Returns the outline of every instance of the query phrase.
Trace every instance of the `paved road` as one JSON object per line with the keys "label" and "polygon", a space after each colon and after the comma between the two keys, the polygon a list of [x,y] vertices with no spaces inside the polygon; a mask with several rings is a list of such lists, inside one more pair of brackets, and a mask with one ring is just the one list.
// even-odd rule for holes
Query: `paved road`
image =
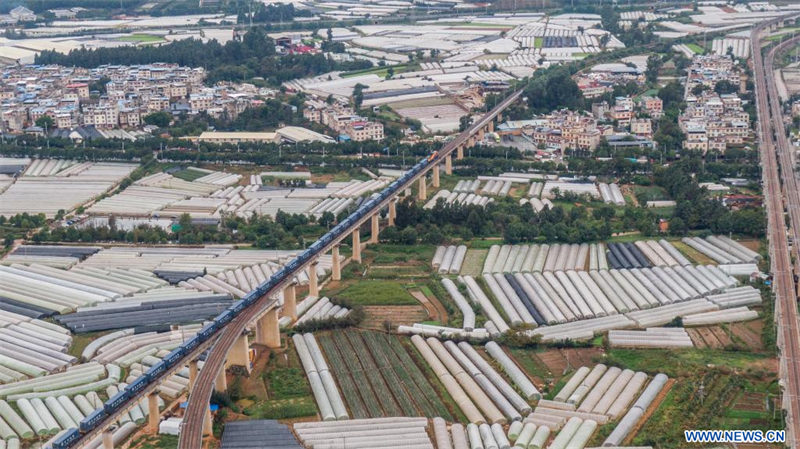
{"label": "paved road", "polygon": [[[773,21],[756,26],[751,35],[757,104],[759,117],[758,121],[765,199],[768,215],[768,231],[776,307],[779,312],[779,340],[781,344],[781,363],[785,400],[787,408],[787,446],[800,449],[800,333],[798,329],[797,293],[784,218],[784,206],[789,214],[792,235],[800,237],[800,198],[790,152],[783,124],[783,118],[773,71],[776,49],[772,49],[764,59],[761,53],[761,31]],[[795,265],[793,269],[800,274],[800,267]],[[800,263],[800,258],[796,255],[795,263]],[[795,253],[799,250],[795,239]]]}

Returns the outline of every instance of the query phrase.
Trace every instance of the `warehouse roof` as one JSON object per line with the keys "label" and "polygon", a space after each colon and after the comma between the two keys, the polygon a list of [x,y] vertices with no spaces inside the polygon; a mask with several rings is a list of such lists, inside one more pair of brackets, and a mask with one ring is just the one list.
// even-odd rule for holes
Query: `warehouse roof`
{"label": "warehouse roof", "polygon": [[277,134],[273,132],[202,132],[199,138],[200,141],[211,142],[225,142],[229,143],[244,142],[254,142],[258,141],[263,142],[275,142]]}
{"label": "warehouse roof", "polygon": [[274,420],[250,420],[248,421],[234,421],[226,423],[222,438],[221,449],[273,449],[278,448],[283,449],[304,448],[293,435],[287,426]]}
{"label": "warehouse roof", "polygon": [[323,134],[301,127],[288,126],[278,130],[277,133],[283,140],[293,143],[297,142],[316,141],[330,143],[334,142],[334,139]]}

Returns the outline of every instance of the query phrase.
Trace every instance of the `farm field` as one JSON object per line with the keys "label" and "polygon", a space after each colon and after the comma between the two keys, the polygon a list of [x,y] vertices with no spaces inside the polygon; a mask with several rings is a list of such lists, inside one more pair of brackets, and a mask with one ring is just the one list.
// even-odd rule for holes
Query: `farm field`
{"label": "farm field", "polygon": [[391,416],[422,416],[433,417],[440,416],[452,422],[452,415],[429,381],[412,359],[397,337],[389,336],[383,333],[348,329],[321,334],[317,337],[338,382],[353,418],[371,418]]}
{"label": "farm field", "polygon": [[371,280],[364,280],[359,282],[347,284],[342,289],[332,292],[325,292],[329,297],[346,300],[355,305],[370,306],[375,306],[396,305],[403,306],[418,305],[418,301],[410,294],[402,284],[395,282]]}
{"label": "farm field", "polygon": [[209,174],[197,170],[187,169],[183,169],[172,174],[172,176],[186,181],[190,181],[190,182],[203,177]]}

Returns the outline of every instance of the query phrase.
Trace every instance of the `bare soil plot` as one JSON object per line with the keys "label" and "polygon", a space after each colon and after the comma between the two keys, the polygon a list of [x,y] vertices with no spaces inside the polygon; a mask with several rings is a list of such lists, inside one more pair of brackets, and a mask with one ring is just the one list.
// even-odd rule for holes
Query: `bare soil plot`
{"label": "bare soil plot", "polygon": [[430,320],[429,311],[422,305],[415,305],[413,306],[362,306],[365,313],[365,318],[360,327],[377,330],[384,330],[384,322],[389,321],[395,327],[402,324],[409,325]]}
{"label": "bare soil plot", "polygon": [[732,345],[733,341],[725,330],[718,326],[713,326],[709,328],[709,329],[721,343],[724,346]]}
{"label": "bare soil plot", "polygon": [[709,328],[703,327],[694,329],[704,341],[706,347],[713,348],[720,348],[724,345],[716,337],[714,333],[709,330]]}
{"label": "bare soil plot", "polygon": [[691,328],[687,328],[686,331],[693,343],[695,347],[700,348],[704,348],[708,346],[704,339],[696,329]]}
{"label": "bare soil plot", "polygon": [[761,333],[760,328],[758,331],[754,329],[755,326],[751,327],[749,323],[733,323],[728,326],[735,336],[737,338],[746,344],[751,350],[762,350],[763,346],[761,338]]}

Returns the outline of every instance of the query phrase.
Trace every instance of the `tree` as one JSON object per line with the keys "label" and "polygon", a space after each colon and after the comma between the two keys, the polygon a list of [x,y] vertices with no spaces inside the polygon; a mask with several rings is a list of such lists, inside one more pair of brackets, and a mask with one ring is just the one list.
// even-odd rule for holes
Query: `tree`
{"label": "tree", "polygon": [[471,126],[473,119],[470,115],[463,115],[459,120],[459,131],[463,132],[464,131]]}
{"label": "tree", "polygon": [[53,127],[54,123],[54,121],[52,117],[48,115],[42,115],[42,116],[38,118],[35,122],[36,125],[44,129],[45,131],[46,132]]}
{"label": "tree", "polygon": [[669,83],[660,90],[657,95],[662,101],[664,110],[670,109],[674,107],[679,107],[683,100],[683,88],[680,83],[674,81]]}
{"label": "tree", "polygon": [[646,78],[649,83],[656,83],[657,81],[659,71],[663,63],[661,58],[657,54],[653,54],[648,57],[647,61]]}
{"label": "tree", "polygon": [[722,80],[717,82],[714,88],[714,92],[719,95],[730,94],[736,93],[738,89],[737,85],[727,80]]}
{"label": "tree", "polygon": [[387,68],[386,79],[391,79],[394,75],[394,68],[392,67]]}
{"label": "tree", "polygon": [[165,128],[169,126],[172,120],[172,115],[167,112],[163,111],[153,113],[149,114],[144,117],[144,122],[147,124],[156,126],[160,128]]}

